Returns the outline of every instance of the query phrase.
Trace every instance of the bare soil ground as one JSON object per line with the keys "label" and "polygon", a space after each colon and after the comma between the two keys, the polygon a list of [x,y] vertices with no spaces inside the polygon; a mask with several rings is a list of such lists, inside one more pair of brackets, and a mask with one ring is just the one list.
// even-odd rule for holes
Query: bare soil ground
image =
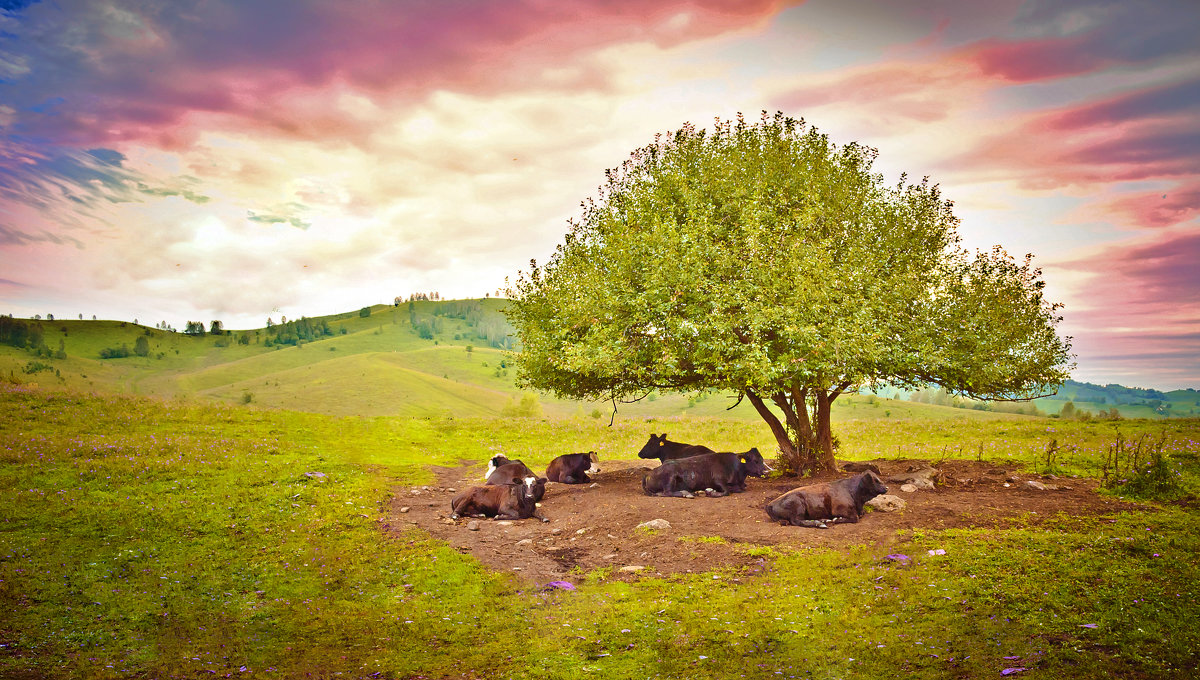
{"label": "bare soil ground", "polygon": [[[700,571],[727,566],[757,570],[764,561],[746,551],[753,546],[809,547],[839,547],[851,545],[890,545],[900,542],[900,530],[969,527],[1004,527],[1016,521],[1034,524],[1062,512],[1077,515],[1105,514],[1137,506],[1097,495],[1095,480],[1076,478],[1044,479],[977,461],[945,460],[936,466],[943,474],[936,489],[903,493],[899,483],[888,482],[889,493],[905,499],[907,508],[894,512],[869,512],[856,524],[837,524],[823,530],[779,525],[768,518],[763,507],[776,496],[798,486],[843,477],[846,473],[828,473],[812,479],[748,479],[746,492],[723,497],[669,498],[645,496],[640,485],[643,476],[657,461],[606,460],[603,473],[592,475],[594,484],[576,485],[549,483],[540,510],[549,523],[533,519],[515,521],[463,518],[450,521],[450,501],[457,491],[483,482],[484,461],[463,461],[459,468],[436,468],[437,484],[396,489],[385,519],[386,530],[396,532],[412,524],[496,570],[513,573],[541,584],[556,580],[576,581],[580,572],[608,567],[615,577]],[[887,477],[929,465],[927,460],[870,460]],[[637,524],[659,518],[667,520],[671,528],[659,531],[636,530]],[[1027,488],[1026,479],[1060,487],[1046,491]],[[623,566],[644,569],[621,572]]]}

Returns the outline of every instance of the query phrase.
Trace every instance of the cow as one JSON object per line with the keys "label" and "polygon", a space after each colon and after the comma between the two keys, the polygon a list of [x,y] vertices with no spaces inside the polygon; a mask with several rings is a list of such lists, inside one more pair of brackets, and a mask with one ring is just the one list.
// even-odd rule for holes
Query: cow
{"label": "cow", "polygon": [[766,464],[757,448],[753,448],[744,453],[716,452],[665,461],[658,467],[650,471],[643,479],[643,490],[646,495],[693,498],[696,491],[705,490],[708,495],[716,497],[745,491],[745,481],[747,476],[763,477],[772,469]]}
{"label": "cow", "polygon": [[638,457],[644,459],[652,459],[656,458],[662,461],[680,459],[698,455],[715,453],[714,450],[702,445],[694,445],[667,441],[667,434],[656,435],[652,433],[648,441],[639,452]]}
{"label": "cow", "polygon": [[534,503],[542,501],[545,491],[546,478],[540,478],[520,460],[511,461],[503,456],[495,456],[490,460],[488,470],[485,476],[485,484],[502,486],[516,483],[531,477],[541,481],[533,487]]}
{"label": "cow", "polygon": [[451,519],[457,519],[461,516],[494,517],[499,520],[514,520],[535,517],[544,522],[550,521],[538,514],[535,497],[536,489],[540,486],[544,494],[545,479],[531,476],[510,484],[475,486],[458,493],[451,501],[452,510]]}
{"label": "cow", "polygon": [[784,525],[792,525],[813,528],[828,528],[828,524],[840,522],[857,523],[862,514],[865,503],[876,496],[887,492],[887,488],[878,475],[870,471],[865,471],[849,477],[826,483],[820,483],[792,489],[769,502],[765,508],[768,516]]}
{"label": "cow", "polygon": [[587,473],[601,473],[598,463],[598,455],[593,451],[585,453],[574,453],[561,455],[552,460],[547,469],[545,476],[549,481],[570,484],[576,484],[587,483],[591,481]]}

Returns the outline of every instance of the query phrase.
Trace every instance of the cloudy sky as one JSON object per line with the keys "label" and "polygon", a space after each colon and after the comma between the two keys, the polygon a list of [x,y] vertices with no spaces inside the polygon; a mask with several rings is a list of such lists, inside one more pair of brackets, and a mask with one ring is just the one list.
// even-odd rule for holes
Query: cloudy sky
{"label": "cloudy sky", "polygon": [[857,141],[880,149],[878,168],[889,178],[929,176],[956,205],[965,246],[1036,254],[1052,298],[1066,304],[1063,333],[1074,337],[1079,380],[1163,388],[1200,386],[1200,5],[1195,0],[1087,1],[821,0],[799,3],[740,0],[641,2],[630,0],[341,0],[0,0],[0,313],[170,322],[220,319],[230,328],[260,327],[268,317],[339,313],[423,290],[461,298],[493,293],[532,259],[546,260],[584,199],[635,148],[682,124],[778,110],[813,124],[839,142]]}

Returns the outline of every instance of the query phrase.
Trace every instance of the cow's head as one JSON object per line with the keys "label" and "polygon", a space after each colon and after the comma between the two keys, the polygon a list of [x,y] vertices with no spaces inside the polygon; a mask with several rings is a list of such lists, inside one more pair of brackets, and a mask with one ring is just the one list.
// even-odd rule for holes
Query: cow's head
{"label": "cow's head", "polygon": [[644,459],[648,459],[659,458],[661,449],[666,443],[668,434],[664,433],[660,435],[651,434],[648,441],[639,452],[638,457]]}
{"label": "cow's head", "polygon": [[540,495],[544,495],[545,485],[548,480],[543,477],[528,476],[523,479],[515,481],[515,483],[521,496],[528,498],[532,500]]}
{"label": "cow's head", "polygon": [[594,451],[589,451],[586,455],[587,459],[589,462],[589,468],[585,471],[598,474],[602,471],[599,465],[599,455]]}
{"label": "cow's head", "polygon": [[766,463],[761,454],[757,448],[753,448],[745,453],[739,455],[739,460],[742,464],[746,475],[750,476],[763,477],[772,470]]}
{"label": "cow's head", "polygon": [[865,500],[869,500],[879,495],[887,493],[888,489],[879,476],[871,471],[866,471],[860,474],[861,478],[858,486],[859,492],[857,495]]}

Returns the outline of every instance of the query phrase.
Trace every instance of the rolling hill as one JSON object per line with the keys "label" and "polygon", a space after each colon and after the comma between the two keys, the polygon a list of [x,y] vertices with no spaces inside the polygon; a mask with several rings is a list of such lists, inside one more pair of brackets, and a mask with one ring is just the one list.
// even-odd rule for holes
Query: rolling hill
{"label": "rolling hill", "polygon": [[[522,398],[526,409],[555,416],[608,419],[614,406],[609,403],[586,403],[524,393],[514,385],[516,370],[511,366],[512,329],[503,314],[504,299],[416,301],[393,305],[378,305],[358,311],[271,324],[262,328],[191,335],[117,321],[51,320],[22,322],[39,327],[42,354],[0,344],[0,375],[12,381],[89,391],[141,394],[165,398],[193,398],[259,407],[355,416],[501,416],[519,410]],[[1200,408],[1199,393],[1189,390],[1167,393],[1070,382],[1054,398],[1037,402],[1043,412],[1056,413],[1072,398],[1076,409],[1096,412],[1116,406],[1124,417],[1192,416]],[[850,395],[837,401],[834,415],[838,420],[892,418],[1020,418],[1025,416],[959,408],[870,395]],[[713,393],[690,396],[652,393],[636,403],[616,405],[621,417],[707,416],[754,420],[760,418],[746,402],[735,408],[731,396]]]}

